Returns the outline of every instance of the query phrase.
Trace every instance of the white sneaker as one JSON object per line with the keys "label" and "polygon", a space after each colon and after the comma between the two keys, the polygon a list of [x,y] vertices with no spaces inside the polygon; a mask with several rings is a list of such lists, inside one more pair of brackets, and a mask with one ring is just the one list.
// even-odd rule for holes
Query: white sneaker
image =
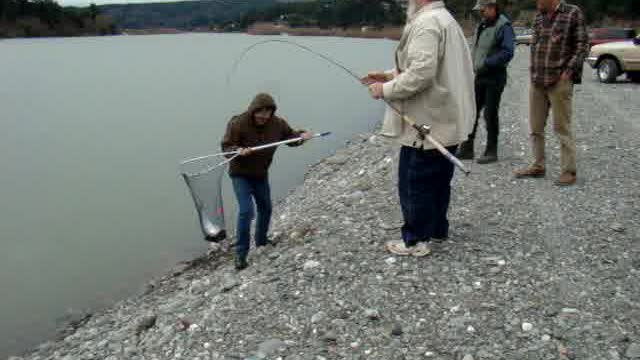
{"label": "white sneaker", "polygon": [[392,241],[388,241],[385,245],[386,250],[392,253],[397,255],[404,256],[412,255],[414,247],[407,247],[404,242],[403,240],[390,240]]}
{"label": "white sneaker", "polygon": [[221,245],[219,243],[211,242],[210,241],[208,248],[207,254],[209,255],[220,252],[222,249]]}
{"label": "white sneaker", "polygon": [[413,248],[412,255],[417,257],[421,257],[429,255],[432,251],[431,248],[427,242],[420,242],[414,247]]}

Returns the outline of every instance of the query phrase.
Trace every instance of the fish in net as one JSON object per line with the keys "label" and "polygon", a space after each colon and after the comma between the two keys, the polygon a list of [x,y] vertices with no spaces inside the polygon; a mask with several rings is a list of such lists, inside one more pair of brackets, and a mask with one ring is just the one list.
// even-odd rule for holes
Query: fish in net
{"label": "fish in net", "polygon": [[[181,169],[181,174],[189,190],[194,203],[201,230],[206,241],[213,242],[219,242],[227,238],[227,233],[225,225],[225,214],[222,193],[222,179],[226,169],[226,165],[239,155],[239,151],[232,151],[203,156],[183,161],[180,165]],[[290,143],[301,141],[302,137],[294,138],[250,148],[255,151]],[[312,138],[328,136],[330,132],[313,134]]]}

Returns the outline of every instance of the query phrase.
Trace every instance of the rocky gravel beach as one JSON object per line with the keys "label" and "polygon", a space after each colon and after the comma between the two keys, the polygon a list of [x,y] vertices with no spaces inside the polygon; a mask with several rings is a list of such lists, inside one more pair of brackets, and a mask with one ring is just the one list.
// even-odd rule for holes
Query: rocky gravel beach
{"label": "rocky gravel beach", "polygon": [[384,250],[385,241],[400,238],[401,217],[396,188],[397,146],[371,133],[358,136],[333,156],[309,168],[305,182],[275,207],[272,229],[275,246],[250,252],[250,268],[235,272],[229,243],[223,243],[215,252],[174,269],[171,273],[149,285],[145,293],[74,323],[59,339],[41,345],[26,355],[11,360],[169,359],[210,360],[233,359],[266,359],[307,360],[340,359],[536,360],[567,359],[601,360],[640,359],[640,157],[640,85],[622,81],[616,84],[599,84],[586,65],[584,84],[575,88],[574,121],[578,146],[578,184],[563,189],[552,184],[559,171],[559,148],[550,123],[547,130],[547,178],[515,181],[510,171],[527,163],[531,154],[528,142],[528,48],[520,47],[511,66],[501,109],[500,163],[486,165],[465,162],[473,172],[467,177],[457,171],[450,211],[451,238],[434,244],[433,255],[423,258],[394,256]]}

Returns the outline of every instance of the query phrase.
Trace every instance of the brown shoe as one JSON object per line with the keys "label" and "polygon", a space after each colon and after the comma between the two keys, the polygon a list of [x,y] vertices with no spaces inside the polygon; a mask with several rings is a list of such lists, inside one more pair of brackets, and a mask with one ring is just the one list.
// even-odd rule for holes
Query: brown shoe
{"label": "brown shoe", "polygon": [[516,178],[526,178],[530,177],[535,178],[544,177],[545,175],[545,169],[544,167],[540,167],[530,166],[530,167],[519,169],[514,170],[513,173]]}
{"label": "brown shoe", "polygon": [[560,186],[570,186],[576,183],[576,174],[571,172],[565,172],[561,174],[561,176],[555,181],[555,185]]}

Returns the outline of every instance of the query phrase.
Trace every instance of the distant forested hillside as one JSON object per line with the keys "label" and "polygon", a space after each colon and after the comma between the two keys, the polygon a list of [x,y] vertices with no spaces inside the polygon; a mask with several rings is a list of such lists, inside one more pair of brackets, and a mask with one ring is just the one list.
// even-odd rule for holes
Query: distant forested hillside
{"label": "distant forested hillside", "polygon": [[97,6],[93,5],[85,8],[63,7],[53,0],[0,0],[0,37],[24,37],[57,36],[99,35],[115,34],[116,29],[109,17],[101,13]]}
{"label": "distant forested hillside", "polygon": [[242,16],[250,11],[261,11],[276,4],[275,0],[207,0],[205,1],[184,1],[168,3],[152,3],[136,4],[106,5],[100,6],[100,9],[113,18],[119,28],[124,29],[167,28],[174,28],[187,30],[199,27],[230,26],[233,22],[237,22]]}
{"label": "distant forested hillside", "polygon": [[[184,1],[172,3],[156,3],[100,6],[99,8],[112,17],[119,28],[141,29],[150,28],[174,28],[187,30],[205,27],[229,30],[243,29],[254,23],[267,21],[282,22],[294,27],[316,26],[321,28],[336,27],[371,26],[398,25],[404,23],[404,11],[397,0],[239,0],[207,0],[203,1]],[[582,7],[590,24],[612,23],[621,19],[631,22],[640,18],[640,0],[567,0]],[[509,15],[524,22],[530,21],[535,13],[535,0],[498,0]],[[472,16],[472,8],[477,0],[445,0],[447,7],[461,20],[469,20]]]}

